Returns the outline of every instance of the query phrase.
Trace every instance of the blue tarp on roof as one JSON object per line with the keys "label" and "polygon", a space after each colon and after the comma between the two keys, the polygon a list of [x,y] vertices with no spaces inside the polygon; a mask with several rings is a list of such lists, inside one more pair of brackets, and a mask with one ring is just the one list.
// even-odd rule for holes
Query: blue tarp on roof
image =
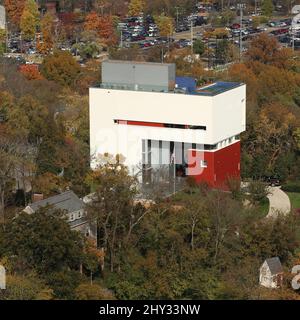
{"label": "blue tarp on roof", "polygon": [[176,84],[178,87],[179,88],[184,88],[186,89],[188,93],[194,92],[196,89],[196,80],[194,78],[190,77],[176,77]]}

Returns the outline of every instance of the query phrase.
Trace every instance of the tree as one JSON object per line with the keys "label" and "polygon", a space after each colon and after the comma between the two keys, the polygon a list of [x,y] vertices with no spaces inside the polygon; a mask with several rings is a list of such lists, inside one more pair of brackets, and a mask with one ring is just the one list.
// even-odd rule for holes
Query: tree
{"label": "tree", "polygon": [[251,62],[259,62],[264,64],[268,64],[275,65],[282,68],[288,68],[292,66],[292,61],[293,57],[292,52],[288,49],[284,48],[280,48],[279,43],[275,37],[270,37],[267,33],[263,33],[252,39],[248,52],[247,50],[247,56],[249,59],[249,65],[251,65]]}
{"label": "tree", "polygon": [[53,54],[48,56],[45,58],[41,67],[41,71],[45,78],[57,82],[63,86],[74,86],[76,81],[80,75],[81,69],[79,65],[72,56],[70,52],[56,50]]}
{"label": "tree", "polygon": [[135,178],[130,176],[127,168],[123,163],[122,157],[117,155],[116,157],[106,154],[100,158],[100,163],[96,170],[90,173],[87,178],[87,182],[95,192],[95,198],[89,209],[90,214],[93,219],[97,218],[98,231],[101,236],[100,245],[109,256],[110,271],[114,272],[116,267],[121,268],[122,257],[129,245],[133,230],[137,227],[147,212],[143,207],[134,205],[134,198],[137,193],[137,182]]}
{"label": "tree", "polygon": [[27,275],[7,275],[7,281],[6,290],[0,290],[0,299],[3,300],[51,300],[53,297],[53,291],[48,287],[46,285],[43,281],[33,274]]}
{"label": "tree", "polygon": [[271,0],[263,0],[261,7],[262,11],[262,14],[267,17],[271,17],[273,13],[274,9],[273,1]]}
{"label": "tree", "polygon": [[265,183],[261,181],[251,181],[248,186],[247,188],[250,195],[251,202],[252,202],[255,204],[265,199],[269,193],[266,183]]}
{"label": "tree", "polygon": [[5,0],[4,2],[6,10],[11,21],[17,25],[17,27],[19,26],[21,17],[25,6],[25,0]]}
{"label": "tree", "polygon": [[223,39],[219,41],[218,40],[215,54],[217,62],[222,63],[227,63],[233,60],[234,58],[234,53],[232,44],[226,39]]}
{"label": "tree", "polygon": [[83,279],[82,280],[82,276],[78,271],[70,270],[60,270],[62,271],[52,272],[54,273],[45,274],[46,282],[51,288],[53,291],[54,296],[56,299],[60,299],[73,300],[76,298],[76,294],[75,290],[80,284]]}
{"label": "tree", "polygon": [[160,34],[160,36],[165,37],[169,37],[173,34],[174,28],[174,24],[173,19],[162,14],[162,15],[156,17],[155,20],[156,23],[158,27]]}
{"label": "tree", "polygon": [[41,32],[42,38],[40,39],[39,37],[37,44],[38,51],[42,54],[46,55],[50,53],[53,47],[54,43],[54,18],[51,13],[46,13],[43,17],[41,21]]}
{"label": "tree", "polygon": [[92,12],[86,16],[86,18],[84,26],[85,31],[95,31],[103,43],[108,44],[112,44],[116,42],[116,38],[114,28],[112,16],[107,15],[101,16],[94,12]]}
{"label": "tree", "polygon": [[83,59],[88,59],[95,58],[100,54],[102,50],[102,46],[100,44],[101,40],[98,35],[95,31],[84,31],[81,35],[80,39],[80,43],[77,43],[73,45],[72,49],[76,51]]}
{"label": "tree", "polygon": [[71,231],[69,226],[63,217],[63,212],[55,210],[50,207],[45,207],[31,215],[22,213],[13,220],[6,223],[0,242],[0,254],[10,256],[14,255],[21,262],[30,268],[36,270],[39,274],[44,275],[55,272],[59,272],[65,269],[78,269],[83,255],[83,241],[81,235],[77,232]]}
{"label": "tree", "polygon": [[23,36],[25,40],[33,40],[40,22],[39,21],[39,13],[37,5],[35,1],[33,0],[27,0],[21,17],[20,24],[21,31]]}
{"label": "tree", "polygon": [[48,197],[57,194],[60,190],[64,190],[67,186],[65,182],[63,181],[62,177],[60,177],[49,172],[45,172],[47,173],[36,175],[34,178],[32,182],[32,191],[34,192],[41,193],[46,197]]}
{"label": "tree", "polygon": [[100,16],[99,21],[99,32],[98,32],[101,39],[104,40],[105,43],[109,44],[113,44],[116,42],[116,38],[114,28],[112,16]]}
{"label": "tree", "polygon": [[248,108],[251,106],[256,105],[257,101],[257,94],[259,86],[258,85],[258,81],[257,77],[250,67],[244,64],[236,63],[231,66],[230,65],[228,72],[230,81],[240,81],[246,84],[248,89],[247,94]]}
{"label": "tree", "polygon": [[[296,142],[294,139],[294,133],[297,127],[295,116],[290,112],[288,108],[277,102],[265,104],[256,117],[251,129],[245,138],[244,145],[244,151],[246,152],[253,162],[252,172],[254,177],[259,178],[265,175],[270,174],[268,175],[276,174],[276,165],[281,158],[286,156],[296,146]],[[267,88],[271,89],[270,84]],[[276,77],[276,81],[278,81],[278,77]],[[277,89],[273,94],[276,94]]]}
{"label": "tree", "polygon": [[27,151],[28,151],[27,147],[26,140],[13,137],[1,136],[0,139],[0,217],[2,224],[5,220],[5,210],[6,200],[12,189],[16,178],[16,173],[26,157]]}
{"label": "tree", "polygon": [[96,12],[92,12],[88,14],[85,19],[84,28],[87,31],[94,31],[98,32],[99,26],[99,16]]}
{"label": "tree", "polygon": [[4,29],[0,29],[0,56],[3,56],[4,52],[5,54],[6,46],[6,31]]}
{"label": "tree", "polygon": [[131,0],[129,4],[128,11],[129,16],[138,16],[144,11],[145,5],[145,1],[143,0]]}
{"label": "tree", "polygon": [[94,284],[93,285],[89,284],[82,283],[77,287],[75,291],[76,299],[79,300],[113,300],[114,298],[113,294],[109,291],[107,289],[103,289],[100,285]]}
{"label": "tree", "polygon": [[20,72],[24,75],[26,79],[31,80],[42,80],[43,78],[40,73],[37,66],[35,65],[31,65],[27,64],[29,65],[21,65],[20,68]]}
{"label": "tree", "polygon": [[205,45],[202,40],[197,39],[194,43],[193,47],[195,55],[196,54],[202,55],[205,51]]}

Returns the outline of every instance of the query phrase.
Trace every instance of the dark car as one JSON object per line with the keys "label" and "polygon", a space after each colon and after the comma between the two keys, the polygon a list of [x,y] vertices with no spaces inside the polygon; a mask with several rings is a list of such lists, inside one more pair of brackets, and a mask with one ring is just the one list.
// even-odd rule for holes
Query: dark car
{"label": "dark car", "polygon": [[234,29],[240,29],[241,26],[239,25],[241,24],[235,23],[229,28]]}
{"label": "dark car", "polygon": [[280,178],[277,176],[266,176],[265,178],[264,176],[264,181],[270,186],[274,187],[275,186],[280,186],[281,182],[280,184]]}

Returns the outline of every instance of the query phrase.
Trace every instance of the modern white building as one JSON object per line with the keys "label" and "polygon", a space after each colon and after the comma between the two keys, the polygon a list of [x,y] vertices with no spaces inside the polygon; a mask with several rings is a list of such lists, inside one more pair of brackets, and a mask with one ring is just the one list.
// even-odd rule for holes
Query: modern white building
{"label": "modern white building", "polygon": [[162,166],[176,164],[176,175],[193,175],[198,182],[203,180],[214,186],[222,186],[227,177],[232,176],[239,177],[240,167],[240,149],[239,134],[246,129],[246,86],[241,83],[217,82],[198,89],[193,78],[175,78],[175,64],[167,64],[115,61],[105,61],[102,67],[102,85],[90,89],[90,150],[93,158],[92,167],[97,165],[97,155],[106,153],[113,154],[121,154],[126,158],[125,163],[133,174],[140,172],[143,179],[150,177],[146,172],[150,172]]}

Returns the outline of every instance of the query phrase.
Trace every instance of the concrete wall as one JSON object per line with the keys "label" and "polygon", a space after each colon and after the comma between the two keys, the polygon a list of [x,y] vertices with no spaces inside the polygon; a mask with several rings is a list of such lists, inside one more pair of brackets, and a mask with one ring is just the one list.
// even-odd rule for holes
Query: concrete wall
{"label": "concrete wall", "polygon": [[229,137],[245,131],[246,129],[246,86],[244,85],[239,87],[232,90],[227,91],[221,94],[217,95],[213,98],[213,117],[212,121],[214,125],[213,136],[213,140],[218,141],[223,140],[223,137]]}

